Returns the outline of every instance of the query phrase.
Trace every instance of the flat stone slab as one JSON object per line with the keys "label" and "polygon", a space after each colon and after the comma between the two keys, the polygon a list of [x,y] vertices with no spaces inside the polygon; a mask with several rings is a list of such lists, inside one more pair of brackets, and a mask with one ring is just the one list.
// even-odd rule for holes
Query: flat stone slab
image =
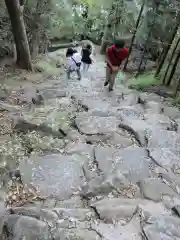
{"label": "flat stone slab", "polygon": [[173,131],[170,131],[158,129],[153,129],[153,130],[148,132],[147,134],[148,142],[148,147],[149,149],[156,148],[168,148],[174,152],[179,152],[180,150],[180,134],[177,133]]}
{"label": "flat stone slab", "polygon": [[139,105],[134,105],[136,106],[131,106],[123,107],[119,109],[118,108],[117,115],[123,120],[121,121],[131,120],[135,120],[133,119],[137,120],[140,119],[138,120],[142,120],[144,119],[144,115],[143,115],[144,113],[142,109],[141,109]]}
{"label": "flat stone slab", "polygon": [[150,154],[153,159],[162,167],[163,167],[168,170],[172,169],[174,165],[179,166],[180,164],[180,157],[174,153],[168,148],[157,148],[150,150]]}
{"label": "flat stone slab", "polygon": [[136,147],[130,147],[118,150],[114,148],[108,148],[110,147],[102,148],[96,148],[95,151],[95,157],[98,164],[99,169],[107,175],[112,169],[116,169],[120,171],[128,180],[135,182],[145,178],[150,175],[150,168],[151,160],[148,156],[146,151],[144,148]]}
{"label": "flat stone slab", "polygon": [[163,106],[163,114],[173,119],[180,118],[180,110],[179,112],[178,108],[171,106]]}
{"label": "flat stone slab", "polygon": [[75,121],[77,126],[81,133],[88,135],[105,134],[109,133],[114,132],[117,130],[118,124],[118,119],[117,121],[116,117],[99,117],[91,116],[84,114],[79,114],[81,115],[77,116]]}
{"label": "flat stone slab", "polygon": [[92,204],[90,205],[94,208],[96,208],[96,210],[100,216],[101,219],[109,223],[113,223],[113,221],[118,221],[123,220],[127,221],[132,218],[132,217],[135,213],[137,211],[138,203],[136,200],[130,199],[109,198],[106,198],[104,199],[99,201]]}
{"label": "flat stone slab", "polygon": [[51,154],[53,155],[48,155],[40,157],[33,157],[27,160],[20,163],[20,169],[22,176],[23,181],[28,184],[32,183],[35,186],[39,188],[41,195],[48,196],[52,196],[56,197],[61,200],[69,198],[76,190],[84,184],[85,178],[82,169],[81,164],[76,161],[72,156],[64,156],[56,154]]}
{"label": "flat stone slab", "polygon": [[180,239],[180,229],[179,227],[180,223],[180,219],[176,217],[172,216],[164,215],[158,215],[149,218],[147,223],[143,229],[146,237],[149,240],[161,240],[159,239],[168,240],[176,240]]}
{"label": "flat stone slab", "polygon": [[160,129],[161,128],[167,130],[169,130],[173,128],[173,123],[169,117],[161,114],[157,114],[149,113],[150,114],[145,114],[145,121],[150,125],[154,126],[158,125]]}
{"label": "flat stone slab", "polygon": [[6,224],[8,229],[13,236],[13,239],[20,240],[24,238],[29,240],[40,239],[48,239],[49,234],[48,225],[48,224],[44,222],[31,217],[23,216],[18,217],[17,215],[11,215],[8,219]]}
{"label": "flat stone slab", "polygon": [[140,183],[140,188],[145,198],[155,201],[161,201],[163,195],[168,195],[174,197],[180,197],[171,187],[164,183],[161,179],[153,178],[149,178],[142,180]]}
{"label": "flat stone slab", "polygon": [[142,236],[140,224],[138,219],[134,219],[125,225],[117,224],[106,224],[102,222],[99,224],[91,227],[94,229],[104,238],[102,239],[111,240],[142,240]]}

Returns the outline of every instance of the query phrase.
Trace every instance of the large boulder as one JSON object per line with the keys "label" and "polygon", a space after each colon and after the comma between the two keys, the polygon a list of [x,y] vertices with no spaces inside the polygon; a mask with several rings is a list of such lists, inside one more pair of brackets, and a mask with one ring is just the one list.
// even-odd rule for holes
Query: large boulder
{"label": "large boulder", "polygon": [[40,157],[33,157],[29,159],[20,162],[20,169],[24,183],[30,184],[31,182],[35,186],[40,190],[40,194],[44,196],[54,196],[61,200],[65,199],[69,197],[83,185],[85,181],[85,179],[82,168],[82,164],[78,162],[71,156],[65,156],[57,154],[51,154],[53,155],[48,155]]}
{"label": "large boulder", "polygon": [[138,203],[136,200],[130,199],[109,198],[108,198],[106,198],[92,204],[90,205],[94,208],[95,208],[99,215],[101,219],[107,222],[112,223],[115,221],[119,221],[122,220],[127,221],[131,219],[136,212],[138,208]]}
{"label": "large boulder", "polygon": [[143,230],[147,239],[150,240],[161,240],[159,239],[168,240],[172,240],[179,239],[180,237],[180,231],[179,227],[180,223],[180,219],[177,219],[179,218],[173,216],[169,216],[165,214],[166,215],[163,215],[153,216],[149,218],[147,223],[143,228]]}
{"label": "large boulder", "polygon": [[116,131],[118,126],[118,122],[116,118],[114,117],[96,117],[83,114],[78,116],[77,115],[75,122],[77,127],[81,133],[89,135],[105,134],[109,133],[114,132]]}
{"label": "large boulder", "polygon": [[144,148],[136,147],[130,147],[118,150],[118,149],[106,147],[107,148],[96,148],[95,151],[95,157],[98,164],[99,169],[107,175],[110,171],[114,169],[118,170],[129,180],[135,183],[143,179],[148,176],[150,176],[150,166],[152,162]]}
{"label": "large boulder", "polygon": [[155,201],[161,201],[163,195],[168,195],[174,197],[179,197],[180,199],[180,195],[177,194],[171,187],[164,183],[161,179],[152,178],[148,178],[143,180],[140,182],[140,188],[145,198]]}

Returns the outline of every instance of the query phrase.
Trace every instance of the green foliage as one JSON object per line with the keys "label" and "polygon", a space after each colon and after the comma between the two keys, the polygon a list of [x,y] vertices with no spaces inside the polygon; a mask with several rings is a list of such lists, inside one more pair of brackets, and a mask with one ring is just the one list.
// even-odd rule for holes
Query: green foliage
{"label": "green foliage", "polygon": [[143,74],[136,78],[129,79],[127,85],[128,85],[130,89],[131,88],[138,90],[142,87],[152,85],[156,85],[160,84],[160,81],[154,77],[154,73],[153,72],[151,73]]}

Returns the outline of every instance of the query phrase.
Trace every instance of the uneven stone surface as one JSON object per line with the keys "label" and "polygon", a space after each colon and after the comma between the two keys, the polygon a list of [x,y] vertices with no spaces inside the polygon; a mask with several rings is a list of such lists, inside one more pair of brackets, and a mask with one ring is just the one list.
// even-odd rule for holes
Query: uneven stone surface
{"label": "uneven stone surface", "polygon": [[[176,240],[180,239],[179,223],[180,207],[180,133],[179,129],[180,121],[180,113],[178,109],[173,107],[170,100],[153,93],[139,92],[117,83],[114,92],[109,93],[103,85],[105,79],[104,62],[102,56],[96,55],[95,62],[79,82],[73,77],[68,81],[64,73],[52,79],[44,79],[42,83],[35,86],[28,81],[28,86],[13,88],[8,98],[2,94],[0,105],[2,116],[0,123],[1,128],[0,145],[1,186],[0,219],[0,239],[5,240],[116,240]],[[59,50],[56,54],[59,60]]]}
{"label": "uneven stone surface", "polygon": [[47,155],[43,157],[40,157],[29,159],[26,161],[22,161],[20,165],[20,170],[22,174],[22,177],[25,183],[29,184],[31,183],[37,187],[40,191],[43,196],[52,196],[56,197],[60,199],[64,199],[71,196],[78,188],[78,187],[82,186],[85,180],[81,165],[77,162],[73,158],[69,156],[64,156],[55,154],[53,155]]}
{"label": "uneven stone surface", "polygon": [[134,146],[136,147],[130,147],[119,150],[112,148],[97,148],[95,151],[95,157],[98,164],[99,169],[103,172],[107,174],[109,173],[110,169],[117,169],[125,176],[131,181],[135,182],[135,183],[144,178],[150,175],[150,170],[151,160],[148,156],[146,150],[143,148],[138,147]]}
{"label": "uneven stone surface", "polygon": [[171,188],[161,180],[159,179],[151,178],[147,178],[149,179],[145,179],[140,182],[140,188],[143,193],[144,197],[145,197],[154,201],[160,201],[163,195],[177,196],[178,195],[174,192],[172,188]]}
{"label": "uneven stone surface", "polygon": [[180,223],[180,219],[179,219],[176,217],[165,215],[157,215],[159,216],[154,216],[149,218],[147,222],[147,223],[143,229],[144,233],[148,240],[153,240],[164,239],[171,240],[179,239],[180,235],[179,225]]}
{"label": "uneven stone surface", "polygon": [[171,151],[170,149],[166,148],[154,148],[156,149],[152,149],[150,152],[151,157],[155,160],[158,164],[166,169],[172,169],[174,165],[179,165],[180,163],[180,157]]}
{"label": "uneven stone surface", "polygon": [[127,199],[118,199],[114,198],[110,199],[107,198],[99,201],[91,205],[94,209],[95,208],[99,215],[101,220],[111,223],[114,221],[122,220],[127,221],[131,219],[137,210],[138,206],[137,202],[135,200]]}
{"label": "uneven stone surface", "polygon": [[77,127],[81,133],[89,135],[104,134],[110,133],[111,132],[115,132],[117,128],[118,122],[116,118],[114,117],[101,117],[85,116],[81,116],[81,115],[75,118],[77,119],[75,120]]}

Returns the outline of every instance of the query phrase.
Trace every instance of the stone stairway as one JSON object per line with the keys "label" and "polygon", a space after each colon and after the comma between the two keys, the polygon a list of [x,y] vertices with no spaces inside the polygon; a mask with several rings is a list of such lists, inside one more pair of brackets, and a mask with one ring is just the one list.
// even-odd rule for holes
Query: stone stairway
{"label": "stone stairway", "polygon": [[[32,154],[37,146],[33,146],[29,155],[21,161],[19,167],[23,183],[37,188],[42,199],[26,203],[20,207],[11,206],[7,211],[2,207],[2,221],[4,228],[3,239],[22,240],[46,239],[57,240],[158,240],[175,240],[180,238],[180,175],[179,167],[180,135],[179,129],[180,119],[180,111],[170,104],[170,100],[162,98],[155,94],[138,92],[126,88],[122,85],[117,84],[114,92],[110,93],[103,87],[104,75],[104,62],[98,59],[81,81],[74,79],[67,81],[63,75],[61,79],[54,79],[34,87],[38,89],[44,100],[44,104],[34,105],[28,110],[20,109],[21,117],[26,123],[26,130],[32,131],[32,124],[46,126],[44,130],[33,129],[41,132],[42,146],[40,154]],[[46,137],[48,128],[54,129],[49,134],[52,138]],[[24,141],[28,139],[28,133],[23,131]],[[20,122],[20,118],[16,118],[16,125]],[[18,124],[18,129],[22,130],[22,125]]]}

